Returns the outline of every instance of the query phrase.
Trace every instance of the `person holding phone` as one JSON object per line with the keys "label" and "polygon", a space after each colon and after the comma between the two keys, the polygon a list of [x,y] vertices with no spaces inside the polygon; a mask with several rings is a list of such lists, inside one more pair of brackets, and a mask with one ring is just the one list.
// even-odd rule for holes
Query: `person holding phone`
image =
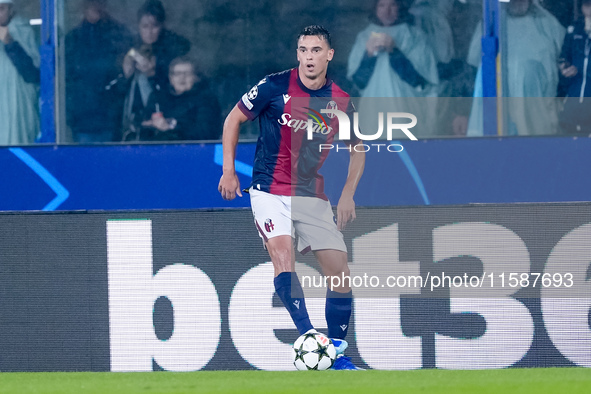
{"label": "person holding phone", "polygon": [[[398,111],[411,113],[422,120],[415,130],[419,137],[438,135],[437,125],[435,123],[436,100],[426,100],[427,97],[436,97],[439,79],[435,55],[424,34],[413,22],[413,17],[409,12],[408,4],[401,0],[376,0],[373,5],[369,25],[358,34],[348,58],[347,75],[360,92],[359,112],[363,114],[367,110],[371,112],[387,112],[394,108]],[[366,130],[366,134],[374,133],[379,127],[373,116],[362,116],[360,120],[360,129]]]}
{"label": "person holding phone", "polygon": [[187,39],[173,32],[165,27],[166,13],[161,0],[147,0],[138,11],[138,28],[139,34],[134,47],[129,50],[123,61],[123,83],[117,83],[115,89],[121,89],[122,85],[126,94],[124,103],[122,127],[122,140],[140,140],[141,123],[149,114],[148,101],[154,91],[169,88],[168,69],[172,60],[185,55],[189,52],[191,45]]}

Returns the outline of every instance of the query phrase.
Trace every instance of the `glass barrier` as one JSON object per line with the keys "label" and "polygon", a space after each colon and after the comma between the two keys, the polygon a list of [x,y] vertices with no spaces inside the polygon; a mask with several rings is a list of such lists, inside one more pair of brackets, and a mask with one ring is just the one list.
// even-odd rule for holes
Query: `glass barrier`
{"label": "glass barrier", "polygon": [[25,145],[32,144],[40,133],[39,91],[40,81],[40,54],[39,50],[40,20],[40,13],[39,0],[33,1],[22,1],[0,0],[0,146],[13,145]]}
{"label": "glass barrier", "polygon": [[[500,57],[493,76],[481,73],[483,0],[381,0],[369,3],[352,0],[305,0],[298,2],[263,0],[244,2],[236,0],[175,1],[141,0],[54,0],[57,36],[55,118],[58,144],[202,141],[220,140],[223,120],[244,94],[266,75],[297,66],[296,37],[304,25],[321,24],[331,32],[334,56],[329,66],[329,77],[352,96],[405,98],[436,106],[422,110],[433,113],[436,129],[424,132],[424,138],[480,135],[536,135],[537,123],[516,125],[515,116],[540,121],[539,113],[551,119],[546,135],[589,135],[591,130],[585,98],[591,85],[585,83],[589,41],[584,19],[567,28],[575,16],[584,16],[585,5],[576,7],[568,0],[542,5],[536,0],[516,0],[501,4]],[[39,29],[29,21],[39,17],[39,0],[0,0],[0,7],[17,9],[13,25],[22,18],[23,33],[13,34],[37,71],[31,80],[22,66],[15,67],[7,51],[10,45],[0,44],[0,74],[23,98],[0,107],[0,146],[33,143],[39,132],[38,69],[43,66],[32,42]],[[506,100],[483,100],[482,81],[498,77],[498,94]],[[499,120],[495,131],[482,133],[482,110]],[[242,138],[257,138],[260,129],[256,121],[246,123],[241,129]]]}
{"label": "glass barrier", "polygon": [[[503,98],[488,106],[497,112],[497,134],[505,136],[556,135],[571,135],[590,136],[591,129],[591,112],[587,110],[588,103],[585,99],[591,92],[585,88],[588,51],[590,41],[589,36],[590,28],[586,32],[584,19],[566,28],[572,21],[573,11],[572,2],[563,2],[559,9],[554,2],[549,10],[537,0],[512,0],[500,3],[500,54],[497,60],[496,72],[497,80],[497,96]],[[486,74],[481,66],[482,52],[481,40],[482,28],[481,23],[474,32],[467,56],[467,63],[478,69],[474,93],[475,97],[483,97],[483,82],[492,76]],[[468,135],[482,135],[483,111],[490,99],[475,100],[471,109]],[[571,19],[563,12],[570,9]],[[591,2],[588,12],[591,18]]]}

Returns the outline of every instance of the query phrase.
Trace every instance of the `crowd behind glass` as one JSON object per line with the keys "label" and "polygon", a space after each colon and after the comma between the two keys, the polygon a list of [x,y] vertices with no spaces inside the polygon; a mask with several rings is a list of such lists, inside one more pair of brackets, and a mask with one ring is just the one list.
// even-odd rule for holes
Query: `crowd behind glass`
{"label": "crowd behind glass", "polygon": [[[247,89],[267,73],[295,66],[295,37],[285,39],[264,29],[257,35],[257,27],[266,20],[249,14],[242,35],[239,27],[226,28],[222,33],[247,43],[239,51],[216,48],[208,53],[220,67],[203,67],[199,59],[207,56],[208,48],[204,41],[185,37],[167,23],[167,8],[177,6],[157,0],[147,0],[136,12],[136,24],[132,26],[121,23],[106,0],[80,0],[81,19],[63,34],[64,88],[56,93],[63,95],[65,120],[58,128],[64,143],[95,143],[141,141],[176,141],[217,140],[221,138],[223,117]],[[352,12],[326,11],[329,26],[339,19],[358,19],[353,34],[341,34],[343,29],[331,29],[341,55],[329,68],[329,75],[356,97],[360,97],[359,107],[384,105],[415,114],[420,121],[415,131],[418,138],[483,136],[483,92],[481,61],[481,5],[457,0],[378,0],[369,5],[363,2]],[[503,4],[502,85],[503,135],[555,135],[588,136],[591,132],[591,117],[586,98],[591,96],[591,83],[587,84],[591,43],[591,0],[582,0],[566,23],[536,0],[513,0]],[[29,21],[19,14],[19,0],[0,0],[0,146],[33,144],[40,134],[39,100],[40,66],[39,46]],[[239,61],[255,63],[254,58],[268,59],[269,53],[277,59],[266,67],[240,67]],[[226,10],[201,20],[228,19],[232,13]],[[222,60],[224,54],[238,59],[233,66]],[[266,16],[280,19],[297,13],[278,15],[271,12]],[[303,16],[300,27],[308,23]],[[248,12],[241,8],[233,13]],[[352,38],[343,43],[343,36]],[[289,25],[299,25],[292,19]]]}

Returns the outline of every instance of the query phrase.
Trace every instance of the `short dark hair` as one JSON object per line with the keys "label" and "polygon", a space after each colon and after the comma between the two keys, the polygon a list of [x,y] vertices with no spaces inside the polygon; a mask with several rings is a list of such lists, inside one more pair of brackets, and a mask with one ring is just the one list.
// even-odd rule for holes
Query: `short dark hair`
{"label": "short dark hair", "polygon": [[172,60],[169,66],[169,73],[171,73],[175,66],[179,65],[180,64],[187,64],[191,65],[194,74],[196,75],[198,74],[195,61],[190,57],[186,55],[185,56],[181,56],[176,58]]}
{"label": "short dark hair", "polygon": [[92,7],[94,7],[99,10],[103,12],[106,12],[107,6],[107,0],[84,0],[82,3],[82,9],[86,10]]}
{"label": "short dark hair", "polygon": [[297,38],[298,42],[301,37],[306,36],[318,36],[324,39],[327,43],[330,49],[332,46],[331,37],[329,31],[322,26],[318,25],[309,25],[311,26],[304,27],[299,34]]}
{"label": "short dark hair", "polygon": [[107,6],[107,0],[84,0],[83,4],[89,5],[89,4],[105,7]]}
{"label": "short dark hair", "polygon": [[163,5],[160,0],[148,0],[138,9],[138,21],[144,16],[149,15],[154,17],[156,21],[160,24],[164,24],[166,17],[166,13]]}
{"label": "short dark hair", "polygon": [[[398,17],[395,23],[395,25],[403,23],[414,24],[415,18],[410,12],[410,5],[408,0],[394,0],[398,6]],[[376,13],[379,0],[375,0],[369,16],[369,21],[378,25],[382,25],[382,23],[377,17]]]}

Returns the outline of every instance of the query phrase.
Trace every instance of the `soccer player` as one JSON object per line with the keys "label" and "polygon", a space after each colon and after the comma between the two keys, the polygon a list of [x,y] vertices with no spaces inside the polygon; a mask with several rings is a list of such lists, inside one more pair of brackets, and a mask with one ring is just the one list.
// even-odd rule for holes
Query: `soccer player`
{"label": "soccer player", "polygon": [[[349,276],[347,250],[340,231],[355,218],[354,195],[365,165],[365,154],[350,148],[361,141],[347,141],[350,159],[347,178],[337,208],[336,224],[330,203],[323,190],[323,177],[317,173],[328,155],[328,150],[319,149],[321,144],[331,145],[338,132],[338,117],[328,116],[314,128],[313,139],[309,140],[307,130],[292,126],[299,123],[297,117],[309,117],[295,101],[304,99],[307,104],[303,108],[320,114],[319,102],[324,108],[353,112],[349,96],[327,77],[327,68],[334,55],[329,32],[321,26],[310,26],[303,29],[297,38],[297,58],[300,65],[296,68],[267,76],[242,97],[226,118],[223,129],[223,172],[218,189],[224,199],[231,200],[242,194],[234,163],[240,125],[248,120],[259,118],[261,134],[258,139],[255,156],[252,183],[249,190],[255,224],[273,263],[275,276],[274,283],[276,292],[289,312],[301,335],[314,329],[309,318],[301,285],[293,271],[295,265],[294,234],[299,252],[313,251],[325,276]],[[339,287],[328,289],[325,313],[328,326],[328,335],[333,341],[338,354],[332,369],[358,369],[343,353],[347,346],[345,339],[351,314],[352,296],[350,283],[344,283]]]}

